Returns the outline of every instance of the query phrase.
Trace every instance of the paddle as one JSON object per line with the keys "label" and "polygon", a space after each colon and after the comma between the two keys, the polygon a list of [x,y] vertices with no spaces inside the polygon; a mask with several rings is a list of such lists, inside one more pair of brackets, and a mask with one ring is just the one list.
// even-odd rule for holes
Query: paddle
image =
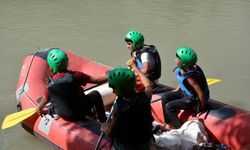
{"label": "paddle", "polygon": [[31,108],[27,109],[11,114],[5,117],[5,118],[2,125],[2,129],[5,129],[13,126],[17,124],[22,121],[31,116],[36,112],[36,108]]}
{"label": "paddle", "polygon": [[[108,117],[106,121],[106,124],[108,124],[112,116],[113,111],[115,103],[116,103],[116,100],[115,100],[112,106]],[[98,150],[100,144],[104,135],[104,132],[101,132],[101,134],[95,147],[95,150]]]}
{"label": "paddle", "polygon": [[208,85],[210,85],[220,82],[222,80],[212,78],[208,78],[207,81]]}

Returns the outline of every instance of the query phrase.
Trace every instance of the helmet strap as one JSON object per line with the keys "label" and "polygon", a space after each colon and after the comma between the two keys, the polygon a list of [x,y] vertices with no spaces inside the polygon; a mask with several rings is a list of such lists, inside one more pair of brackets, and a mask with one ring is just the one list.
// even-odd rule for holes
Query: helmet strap
{"label": "helmet strap", "polygon": [[175,67],[173,70],[174,73],[175,71],[178,67]]}
{"label": "helmet strap", "polygon": [[54,69],[50,67],[50,71],[54,74],[58,73],[57,72],[53,70]]}
{"label": "helmet strap", "polygon": [[185,73],[187,71],[191,68],[187,68],[186,64],[183,64],[182,69]]}

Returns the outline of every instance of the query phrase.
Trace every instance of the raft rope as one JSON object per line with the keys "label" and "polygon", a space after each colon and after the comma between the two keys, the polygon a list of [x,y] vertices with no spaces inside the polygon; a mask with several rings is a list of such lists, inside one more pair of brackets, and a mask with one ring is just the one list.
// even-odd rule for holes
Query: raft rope
{"label": "raft rope", "polygon": [[[39,51],[42,51],[42,48],[38,48],[38,50],[32,55],[32,59],[30,61],[28,69],[26,75],[23,85],[22,90],[21,88],[21,93],[25,92],[24,91],[25,85],[27,81],[31,67],[31,66],[36,55]],[[24,93],[27,98],[33,103],[33,105],[37,106],[31,98],[25,93]]]}
{"label": "raft rope", "polygon": [[30,70],[32,64],[35,56],[41,49],[40,47],[32,56],[32,58],[29,64],[29,66],[28,70],[26,74],[25,80],[23,86],[22,91],[24,91],[24,88],[27,81]]}

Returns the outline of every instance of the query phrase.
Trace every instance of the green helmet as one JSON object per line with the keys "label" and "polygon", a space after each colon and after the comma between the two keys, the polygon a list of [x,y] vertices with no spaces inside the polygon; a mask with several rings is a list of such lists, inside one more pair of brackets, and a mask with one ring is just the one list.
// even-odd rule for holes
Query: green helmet
{"label": "green helmet", "polygon": [[125,36],[125,41],[132,41],[132,50],[134,51],[139,48],[143,46],[144,42],[144,36],[139,32],[134,30],[130,30],[132,31],[127,32]]}
{"label": "green helmet", "polygon": [[117,96],[123,96],[130,90],[135,88],[136,83],[136,79],[134,74],[130,69],[124,68],[116,68],[112,70],[111,70],[108,76],[108,81],[109,85],[115,89],[116,91]]}
{"label": "green helmet", "polygon": [[191,48],[187,47],[183,47],[179,48],[176,52],[176,54],[180,59],[181,61],[178,67],[182,69],[183,69],[183,64],[185,64],[187,68],[189,68],[196,64],[197,60],[197,55],[195,51]]}
{"label": "green helmet", "polygon": [[49,65],[53,72],[53,73],[62,72],[60,71],[65,71],[67,69],[68,63],[68,58],[67,54],[63,52],[63,51],[58,48],[52,48],[49,52],[47,56],[47,61]]}

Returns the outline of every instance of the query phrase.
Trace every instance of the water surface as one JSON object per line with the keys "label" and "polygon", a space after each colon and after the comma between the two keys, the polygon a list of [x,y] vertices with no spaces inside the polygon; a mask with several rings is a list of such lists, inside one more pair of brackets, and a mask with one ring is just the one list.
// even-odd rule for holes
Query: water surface
{"label": "water surface", "polygon": [[[21,68],[23,58],[28,54],[33,53],[35,48],[58,47],[68,49],[75,53],[93,60],[113,67],[120,66],[125,66],[125,62],[129,58],[129,54],[124,42],[124,36],[127,31],[131,29],[136,29],[140,31],[144,34],[146,44],[154,44],[158,49],[162,59],[162,65],[163,69],[162,76],[160,81],[171,86],[177,85],[173,71],[175,52],[178,47],[183,46],[189,46],[195,49],[198,54],[198,63],[203,69],[207,77],[214,78],[218,78],[223,81],[210,87],[211,95],[212,98],[220,101],[243,109],[250,110],[250,94],[248,86],[250,83],[250,69],[249,65],[250,49],[250,0],[211,0],[207,1],[189,0],[184,1],[180,0],[140,0],[136,1],[128,0],[124,1],[114,0],[99,1],[87,0],[76,0],[72,1],[62,0],[45,0],[41,1],[37,0],[0,0],[0,41],[1,51],[0,60],[1,70],[0,79],[1,83],[0,90],[0,122],[6,115],[15,111],[16,100],[15,97],[15,88]],[[1,131],[0,141],[1,149],[5,150],[14,149],[30,149],[42,150],[50,147],[27,133],[19,126],[19,125],[12,128]]]}

